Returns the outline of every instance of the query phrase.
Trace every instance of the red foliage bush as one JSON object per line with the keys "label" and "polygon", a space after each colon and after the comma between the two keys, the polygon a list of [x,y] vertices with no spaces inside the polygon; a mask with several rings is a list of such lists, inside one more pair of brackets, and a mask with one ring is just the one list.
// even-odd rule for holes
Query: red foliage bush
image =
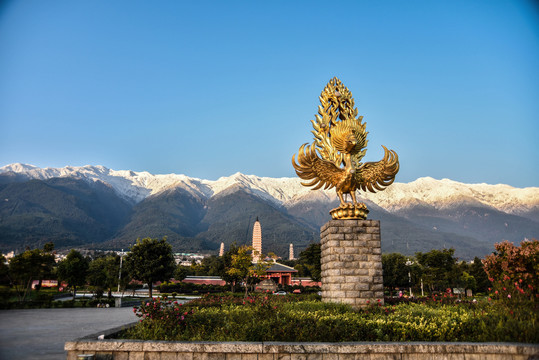
{"label": "red foliage bush", "polygon": [[482,262],[492,284],[492,288],[489,289],[493,298],[507,301],[530,300],[533,302],[539,302],[539,295],[537,291],[539,287],[539,240],[533,239],[530,241],[523,241],[519,247],[507,241],[495,244],[496,251],[492,254],[487,256]]}

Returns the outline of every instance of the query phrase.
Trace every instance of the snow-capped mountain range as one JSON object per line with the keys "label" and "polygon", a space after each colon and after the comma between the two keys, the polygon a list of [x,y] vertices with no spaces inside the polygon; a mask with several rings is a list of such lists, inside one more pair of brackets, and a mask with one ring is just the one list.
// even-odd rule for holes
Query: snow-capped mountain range
{"label": "snow-capped mountain range", "polygon": [[[291,242],[300,251],[314,241],[319,241],[318,229],[330,219],[328,211],[338,205],[335,189],[313,191],[301,185],[299,178],[270,178],[238,173],[215,180],[205,180],[177,174],[155,175],[146,172],[118,171],[99,166],[44,168],[22,164],[12,164],[0,168],[0,251],[6,251],[43,246],[45,242],[52,241],[60,248],[83,247],[110,249],[124,249],[140,237],[160,238],[166,236],[176,251],[217,251],[222,241],[227,246],[235,242],[249,244],[254,218],[260,217],[266,250],[285,256]],[[382,224],[382,251],[409,254],[443,248],[454,248],[456,256],[466,259],[485,255],[492,251],[494,243],[506,240],[514,242],[539,237],[539,187],[515,188],[507,185],[465,184],[446,179],[437,180],[425,176],[409,183],[395,183],[379,193],[358,193],[368,206],[370,219],[379,219]]]}
{"label": "snow-capped mountain range", "polygon": [[[93,166],[54,168],[41,168],[31,165],[15,163],[0,168],[0,174],[17,176],[32,179],[44,180],[62,177],[81,179],[90,183],[101,182],[111,187],[121,197],[133,203],[138,203],[152,195],[156,195],[166,190],[177,188],[182,188],[197,197],[209,199],[234,186],[240,186],[250,190],[254,195],[282,206],[289,207],[307,198],[312,201],[328,202],[337,199],[333,189],[325,191],[321,190],[313,191],[301,185],[299,178],[273,178],[237,173],[227,177],[222,177],[217,180],[207,180],[195,178],[180,174],[153,175],[147,172],[136,172],[128,170],[114,170],[101,166]],[[424,206],[439,210],[464,204],[495,209],[508,214],[520,215],[539,210],[539,187],[517,188],[502,184],[495,185],[483,184],[466,184],[446,179],[438,180],[428,177],[423,177],[409,183],[396,182],[384,191],[376,193],[360,193],[360,198],[373,203],[391,213],[411,207]]]}

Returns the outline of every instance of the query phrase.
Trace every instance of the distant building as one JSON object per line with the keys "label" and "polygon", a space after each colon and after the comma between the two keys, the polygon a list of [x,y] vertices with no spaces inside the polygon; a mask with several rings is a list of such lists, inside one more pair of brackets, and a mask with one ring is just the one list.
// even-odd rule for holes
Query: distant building
{"label": "distant building", "polygon": [[294,260],[294,253],[293,244],[291,243],[289,247],[289,260]]}
{"label": "distant building", "polygon": [[[49,288],[58,287],[59,285],[58,280],[41,280],[41,288]],[[38,280],[33,280],[32,283],[31,288],[34,289],[39,285],[40,281]],[[66,282],[62,282],[61,284],[60,282],[60,287],[63,288],[67,287],[67,283]]]}
{"label": "distant building", "polygon": [[292,275],[298,272],[298,271],[291,267],[278,263],[274,263],[271,267],[266,270],[266,277],[273,280],[278,284],[283,285],[291,285],[292,281]]}
{"label": "distant building", "polygon": [[68,256],[65,254],[60,254],[56,253],[54,254],[55,256],[55,262],[58,263],[66,258]]}
{"label": "distant building", "polygon": [[257,216],[255,223],[254,223],[252,240],[253,254],[253,262],[257,262],[260,260],[260,256],[262,253],[262,239],[261,226],[258,218]]}
{"label": "distant building", "polygon": [[174,256],[175,262],[177,265],[186,266],[191,266],[194,261],[197,265],[201,263],[205,256],[201,254],[191,253],[175,253]]}
{"label": "distant building", "polygon": [[4,256],[5,260],[5,261],[7,264],[9,260],[15,256],[15,255],[14,251],[12,251],[6,254],[1,254]]}

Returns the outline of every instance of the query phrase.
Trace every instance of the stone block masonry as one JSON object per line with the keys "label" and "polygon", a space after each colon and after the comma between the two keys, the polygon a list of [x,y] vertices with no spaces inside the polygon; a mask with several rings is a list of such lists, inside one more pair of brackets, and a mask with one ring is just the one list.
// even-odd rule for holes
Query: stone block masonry
{"label": "stone block masonry", "polygon": [[243,342],[178,342],[156,341],[79,339],[65,344],[68,360],[78,360],[82,354],[93,355],[93,360],[149,360],[154,359],[163,360],[167,359],[180,360],[433,360],[536,360],[539,356],[539,346],[534,344],[456,343],[399,342],[391,343],[311,343]]}
{"label": "stone block masonry", "polygon": [[380,220],[331,220],[321,228],[321,266],[322,302],[333,302],[350,304],[353,308],[361,308],[378,302],[384,304],[381,247]]}

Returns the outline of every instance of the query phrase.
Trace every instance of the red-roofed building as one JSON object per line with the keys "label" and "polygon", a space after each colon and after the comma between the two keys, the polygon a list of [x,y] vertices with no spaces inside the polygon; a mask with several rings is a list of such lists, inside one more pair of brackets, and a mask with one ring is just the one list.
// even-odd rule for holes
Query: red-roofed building
{"label": "red-roofed building", "polygon": [[266,270],[266,277],[273,280],[277,283],[281,285],[291,285],[292,281],[292,275],[298,272],[297,270],[291,267],[278,263],[274,263],[270,268]]}

